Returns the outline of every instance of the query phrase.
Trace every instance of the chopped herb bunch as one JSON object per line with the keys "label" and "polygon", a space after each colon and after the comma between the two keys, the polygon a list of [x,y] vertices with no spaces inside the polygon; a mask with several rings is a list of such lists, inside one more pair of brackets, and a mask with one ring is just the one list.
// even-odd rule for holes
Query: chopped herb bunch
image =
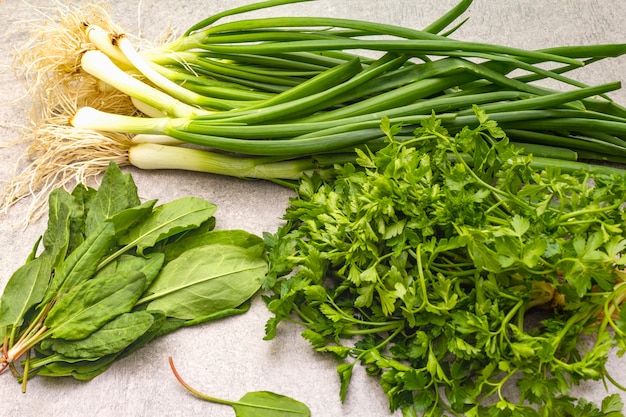
{"label": "chopped herb bunch", "polygon": [[341,361],[337,368],[341,384],[340,399],[345,399],[354,367],[360,363],[370,375],[377,376],[393,410],[401,409],[405,416],[427,415],[502,416],[623,416],[619,395],[608,396],[600,407],[569,396],[570,388],[585,380],[605,380],[622,389],[606,368],[609,353],[616,348],[621,355],[626,347],[626,284],[625,178],[615,172],[563,171],[517,149],[495,122],[475,106],[474,111],[480,125],[450,135],[435,115],[424,121],[411,137],[397,135],[403,128],[384,119],[381,127],[387,138],[384,148],[358,150],[355,162],[337,166],[338,179],[330,183],[313,174],[303,179],[285,215],[286,224],[275,234],[264,235],[269,248],[270,271],[264,286],[272,290],[265,300],[273,316],[266,324],[266,339],[274,338],[281,320],[297,321],[305,328],[302,334],[317,351],[331,353]]}

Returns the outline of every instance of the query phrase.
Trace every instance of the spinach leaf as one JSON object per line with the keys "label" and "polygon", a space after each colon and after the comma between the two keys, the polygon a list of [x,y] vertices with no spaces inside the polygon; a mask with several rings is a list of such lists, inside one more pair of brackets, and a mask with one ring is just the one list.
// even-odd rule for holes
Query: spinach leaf
{"label": "spinach leaf", "polygon": [[[181,320],[181,327],[186,327],[210,321],[219,320],[228,317],[245,313],[250,309],[251,305],[251,299],[248,299],[243,303],[234,308],[230,308],[224,309],[205,315],[200,315],[192,319],[188,320]],[[168,318],[171,320],[180,320],[178,319]]]}
{"label": "spinach leaf", "polygon": [[64,260],[70,250],[71,234],[71,221],[73,213],[76,208],[74,197],[63,189],[55,189],[50,193],[48,207],[49,211],[47,228],[43,236],[43,243],[45,248],[52,260],[52,265],[56,267],[59,264]]}
{"label": "spinach leaf", "polygon": [[150,329],[154,321],[153,315],[145,311],[137,311],[122,314],[116,317],[94,332],[85,338],[77,340],[49,339],[44,343],[42,343],[42,349],[51,350],[60,354],[67,358],[80,358],[84,359],[99,358],[104,356],[118,353],[135,341]]}
{"label": "spinach leaf", "polygon": [[[215,205],[199,198],[187,197],[157,206],[155,199],[140,203],[132,177],[123,173],[113,163],[107,170],[98,190],[78,184],[71,193],[61,190],[52,191],[49,203],[48,227],[43,236],[34,246],[25,264],[14,273],[0,299],[0,336],[4,343],[0,361],[0,373],[9,368],[17,376],[19,360],[25,356],[23,382],[31,375],[66,376],[87,380],[99,375],[117,360],[130,354],[156,338],[180,328],[247,312],[251,297],[258,291],[267,267],[260,238],[240,230],[212,232],[215,226]],[[42,239],[45,248],[37,258],[39,244]],[[37,351],[36,357],[26,354]]]}
{"label": "spinach leaf", "polygon": [[94,197],[90,199],[87,205],[87,214],[85,220],[85,234],[89,235],[99,228],[100,224],[109,219],[121,211],[139,205],[140,203],[136,186],[130,174],[124,174],[116,164],[110,163],[103,177],[97,192]]}
{"label": "spinach leaf", "polygon": [[234,409],[237,417],[299,417],[306,417],[310,416],[310,410],[305,404],[286,396],[267,391],[258,391],[256,392],[248,392],[238,401],[229,403]]}
{"label": "spinach leaf", "polygon": [[212,231],[200,233],[191,233],[166,245],[163,250],[167,261],[171,260],[179,256],[185,251],[195,247],[214,244],[221,244],[238,246],[255,252],[261,255],[265,248],[263,240],[258,236],[243,230],[212,230]]}
{"label": "spinach leaf", "polygon": [[97,190],[91,187],[88,187],[83,184],[79,184],[72,190],[71,194],[74,199],[75,206],[70,219],[70,236],[68,252],[69,254],[84,241],[86,233],[85,230],[85,218],[89,201],[97,195]]}
{"label": "spinach leaf", "polygon": [[41,256],[28,262],[16,270],[9,280],[0,299],[0,328],[7,326],[12,326],[17,329],[21,326],[28,311],[42,301],[51,273],[51,260],[49,256]]}
{"label": "spinach leaf", "polygon": [[66,377],[70,376],[78,380],[87,381],[92,379],[106,371],[117,359],[117,355],[109,355],[98,358],[94,360],[90,360],[65,357],[59,354],[53,354],[45,358],[32,360],[31,365],[35,369],[34,373],[41,376],[58,377]]}
{"label": "spinach leaf", "polygon": [[134,246],[139,254],[143,254],[144,250],[153,246],[160,241],[184,231],[196,228],[212,217],[216,210],[216,206],[208,201],[194,197],[185,197],[156,207],[146,219],[134,227],[120,239],[120,243],[129,246]]}
{"label": "spinach leaf", "polygon": [[267,262],[255,253],[238,246],[214,244],[197,247],[184,252],[176,259],[165,265],[161,273],[146,292],[146,296],[139,300],[138,304],[149,303],[146,309],[163,311],[167,316],[188,320],[206,316],[220,311],[237,307],[255,294],[259,289],[267,269]]}
{"label": "spinach leaf", "polygon": [[98,271],[98,275],[102,274],[105,275],[121,271],[138,271],[144,274],[146,282],[146,287],[149,286],[159,273],[163,265],[165,257],[163,253],[157,252],[153,252],[143,256],[139,256],[124,254],[119,257]]}
{"label": "spinach leaf", "polygon": [[115,243],[115,232],[114,225],[110,222],[103,222],[99,226],[83,243],[72,252],[56,270],[43,302],[49,302],[59,294],[62,294],[68,291],[74,286],[87,279],[97,270],[100,259],[111,250]]}
{"label": "spinach leaf", "polygon": [[85,338],[118,315],[128,312],[132,309],[144,288],[145,284],[145,277],[141,272],[133,271],[123,271],[110,275],[101,275],[95,278],[85,281],[74,287],[57,301],[50,310],[44,323],[52,337],[73,340]]}
{"label": "spinach leaf", "polygon": [[164,332],[167,326],[167,318],[163,312],[154,310],[150,311],[142,310],[135,310],[138,311],[144,311],[152,316],[152,324],[148,330],[117,354],[117,359],[119,359],[127,356],[144,346],[151,341],[167,332]]}
{"label": "spinach leaf", "polygon": [[[166,317],[162,312],[141,310],[142,320],[148,320],[146,314],[151,316],[151,324],[149,328],[136,339],[126,346],[117,345],[123,349],[100,357],[97,356],[89,357],[89,351],[84,351],[86,358],[76,358],[70,357],[51,351],[46,351],[47,355],[30,361],[33,372],[39,375],[54,377],[59,377],[70,376],[80,380],[89,380],[94,378],[104,372],[116,361],[129,355],[151,341],[156,337],[161,335],[160,330],[165,327]],[[65,343],[81,343],[81,339],[75,342],[61,341]],[[40,352],[46,344],[42,343],[39,347]]]}
{"label": "spinach leaf", "polygon": [[116,233],[121,234],[125,233],[130,228],[150,215],[157,200],[149,200],[139,205],[122,210],[113,215],[107,220],[113,223],[115,227]]}

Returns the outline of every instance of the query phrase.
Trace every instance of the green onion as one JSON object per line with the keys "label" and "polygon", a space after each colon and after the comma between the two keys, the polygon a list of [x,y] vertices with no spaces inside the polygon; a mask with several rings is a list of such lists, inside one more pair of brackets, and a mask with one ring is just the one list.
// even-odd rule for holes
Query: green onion
{"label": "green onion", "polygon": [[[304,173],[312,174],[316,168],[313,159],[302,159],[281,161],[274,157],[250,157],[242,158],[224,154],[184,147],[150,143],[141,143],[130,147],[128,154],[130,162],[135,166],[142,169],[171,169],[186,170],[227,175],[239,178],[274,180],[274,179],[297,180]],[[166,154],[167,158],[161,156]]]}
{"label": "green onion", "polygon": [[[94,146],[92,141],[79,140],[88,131],[104,136],[122,135],[116,155],[127,154],[127,163],[146,169],[186,169],[239,177],[291,181],[315,168],[331,175],[334,162],[352,160],[355,148],[379,146],[385,136],[378,126],[383,117],[403,126],[403,135],[410,137],[412,131],[435,112],[444,127],[452,132],[480,123],[474,110],[477,105],[509,136],[510,140],[540,158],[558,159],[568,169],[597,169],[591,163],[626,162],[626,108],[610,100],[606,94],[622,88],[618,81],[592,87],[566,74],[610,57],[626,55],[626,44],[558,46],[541,50],[527,50],[501,45],[452,39],[453,32],[467,20],[456,23],[472,1],[464,0],[422,30],[368,21],[328,17],[296,16],[255,19],[239,16],[251,11],[297,3],[304,0],[269,0],[230,9],[203,19],[173,41],[152,48],[136,49],[130,35],[109,28],[117,27],[104,19],[94,19],[99,26],[84,21],[84,44],[91,42],[92,50],[75,52],[81,56],[82,70],[67,73],[64,83],[87,89],[102,82],[120,92],[136,105],[132,112],[98,105],[99,91],[75,92],[73,97],[92,97],[73,102],[69,94],[60,100],[74,104],[45,103],[50,114],[42,122],[63,124],[69,139],[76,136],[75,146]],[[49,174],[27,178],[28,183],[37,185],[49,181]],[[545,88],[533,82],[549,79],[559,87]],[[48,154],[36,156],[49,162],[55,159],[54,146]],[[75,83],[72,77],[82,77],[90,82]],[[43,82],[38,88],[52,88]],[[41,128],[42,136],[50,129]],[[585,164],[575,158],[585,157]],[[82,166],[89,161],[76,161]]]}

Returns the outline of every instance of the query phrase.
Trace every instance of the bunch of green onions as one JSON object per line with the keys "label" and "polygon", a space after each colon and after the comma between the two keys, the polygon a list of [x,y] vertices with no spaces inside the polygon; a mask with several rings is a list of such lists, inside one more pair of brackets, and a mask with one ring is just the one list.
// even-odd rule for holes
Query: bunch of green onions
{"label": "bunch of green onions", "polygon": [[[510,140],[535,156],[535,164],[558,164],[564,169],[592,169],[611,173],[622,171],[602,164],[586,164],[580,160],[626,162],[626,110],[605,95],[621,87],[619,81],[591,87],[566,76],[566,72],[608,57],[617,57],[626,53],[626,44],[612,44],[558,47],[541,50],[526,50],[499,45],[455,40],[450,36],[463,22],[455,23],[472,3],[465,0],[422,30],[366,21],[324,17],[281,17],[233,20],[222,24],[221,19],[265,8],[311,0],[268,0],[224,11],[195,24],[180,37],[157,47],[139,50],[128,35],[110,31],[86,21],[81,29],[91,46],[81,53],[81,74],[93,76],[104,90],[127,95],[137,111],[133,114],[98,109],[97,105],[82,106],[66,118],[76,131],[95,131],[106,136],[123,134],[129,140],[121,145],[129,163],[143,169],[184,169],[248,178],[264,178],[287,185],[312,169],[332,176],[332,164],[354,160],[356,146],[378,147],[385,138],[379,127],[382,117],[403,126],[398,138],[409,137],[422,120],[436,113],[450,133],[478,123],[472,107],[478,105],[506,132]],[[548,79],[560,82],[565,88],[558,90],[541,87],[534,82]]]}

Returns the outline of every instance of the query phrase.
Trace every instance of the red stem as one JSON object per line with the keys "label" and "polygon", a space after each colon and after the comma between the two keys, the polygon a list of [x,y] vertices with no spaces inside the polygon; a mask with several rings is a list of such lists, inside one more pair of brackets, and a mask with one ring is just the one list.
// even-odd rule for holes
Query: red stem
{"label": "red stem", "polygon": [[169,357],[168,360],[172,371],[174,375],[181,385],[191,393],[204,400],[216,403],[228,405],[232,406],[233,402],[206,395],[199,391],[198,391],[185,382],[177,371],[174,365],[172,357]]}

